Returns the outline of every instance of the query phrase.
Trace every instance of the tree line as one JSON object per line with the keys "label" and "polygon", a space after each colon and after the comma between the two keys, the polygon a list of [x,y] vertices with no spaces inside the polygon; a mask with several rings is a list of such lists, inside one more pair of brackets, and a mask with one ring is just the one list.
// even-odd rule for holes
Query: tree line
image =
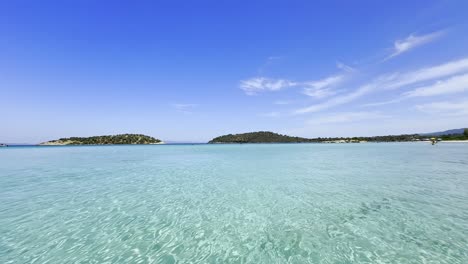
{"label": "tree line", "polygon": [[117,135],[94,136],[90,137],[79,137],[61,138],[57,140],[51,141],[49,142],[56,143],[63,143],[77,145],[94,145],[117,144],[152,144],[159,143],[162,141],[156,138],[140,134],[121,134]]}
{"label": "tree line", "polygon": [[[255,132],[236,134],[229,134],[217,137],[208,142],[211,143],[317,143],[337,141],[356,142],[360,142],[364,141],[371,142],[405,142],[422,140],[431,138],[433,136],[414,134],[390,135],[383,136],[361,137],[326,137],[310,138],[294,137],[275,133],[267,131],[258,131],[260,132]],[[468,128],[465,128],[463,134],[458,134],[438,136],[437,138],[441,138],[443,140],[468,140]]]}

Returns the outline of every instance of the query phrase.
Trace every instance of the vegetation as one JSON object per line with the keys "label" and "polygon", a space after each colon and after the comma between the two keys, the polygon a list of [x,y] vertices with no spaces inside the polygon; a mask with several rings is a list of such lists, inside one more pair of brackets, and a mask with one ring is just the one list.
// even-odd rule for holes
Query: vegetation
{"label": "vegetation", "polygon": [[449,141],[452,140],[468,140],[468,128],[465,128],[463,132],[463,134],[455,134],[443,135],[438,138],[441,138],[443,140]]}
{"label": "vegetation", "polygon": [[239,134],[231,134],[217,137],[208,142],[210,143],[292,143],[311,142],[311,140],[309,139],[297,137],[293,137],[265,131],[261,131],[259,132],[255,132]]}
{"label": "vegetation", "polygon": [[161,143],[161,140],[148,136],[140,134],[122,134],[120,135],[108,135],[104,136],[82,137],[77,137],[63,138],[56,140],[49,141],[41,144],[42,145],[99,145],[122,144],[154,144]]}
{"label": "vegetation", "polygon": [[[208,143],[315,143],[338,142],[358,143],[359,142],[404,142],[424,140],[431,137],[414,134],[394,135],[367,137],[346,137],[308,138],[294,137],[278,134],[271,132],[259,131],[261,132],[255,132],[239,134],[229,134],[214,138]],[[443,140],[468,140],[468,129],[465,129],[465,134],[448,135],[438,136]]]}
{"label": "vegetation", "polygon": [[463,134],[465,129],[463,128],[459,128],[461,129],[451,129],[444,131],[435,132],[431,133],[426,133],[420,135],[424,136],[429,136],[436,137],[444,135],[459,134]]}
{"label": "vegetation", "polygon": [[421,138],[419,135],[415,134],[404,134],[402,135],[390,135],[384,136],[362,137],[343,137],[321,138],[315,138],[310,140],[313,142],[320,143],[325,142],[342,141],[354,143],[352,142],[363,142],[361,141],[368,142],[404,142],[413,141],[417,140]]}

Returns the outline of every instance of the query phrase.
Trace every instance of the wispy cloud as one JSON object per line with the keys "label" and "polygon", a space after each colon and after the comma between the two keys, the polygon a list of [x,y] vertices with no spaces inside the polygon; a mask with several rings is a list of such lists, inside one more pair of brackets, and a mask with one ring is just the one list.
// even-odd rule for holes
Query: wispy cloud
{"label": "wispy cloud", "polygon": [[241,81],[240,88],[248,95],[254,95],[266,91],[277,91],[286,88],[295,86],[299,83],[284,79],[274,79],[262,77],[256,77],[249,79]]}
{"label": "wispy cloud", "polygon": [[337,68],[349,73],[357,71],[356,70],[356,69],[352,67],[341,62],[337,62],[336,64]]}
{"label": "wispy cloud", "polygon": [[337,91],[331,89],[340,83],[344,80],[344,75],[335,75],[320,80],[314,81],[298,82],[285,79],[275,79],[263,77],[257,77],[241,81],[240,88],[248,95],[255,95],[262,92],[273,91],[277,91],[292,87],[303,87],[303,94],[320,99],[336,94]]}
{"label": "wispy cloud", "polygon": [[[325,102],[296,110],[295,113],[300,114],[316,112],[339,105],[351,102],[365,95],[375,91],[382,90],[396,89],[432,80],[449,76],[468,71],[468,58],[452,61],[436,66],[423,68],[415,71],[401,74],[400,73],[386,74],[379,76],[367,84],[361,86],[352,92],[339,96],[333,98]],[[451,80],[452,90],[460,90],[460,83],[466,79],[460,78],[453,78],[456,80]],[[367,104],[367,106],[373,106],[391,103],[400,101],[398,98],[390,101]],[[444,89],[441,85],[440,87],[433,87],[433,89]]]}
{"label": "wispy cloud", "polygon": [[442,81],[439,81],[432,85],[420,87],[408,92],[404,93],[403,96],[408,98],[413,97],[420,97],[433,96],[445,94],[459,93],[460,92],[468,91],[468,73],[463,75],[458,75]]}
{"label": "wispy cloud", "polygon": [[270,56],[266,59],[265,63],[258,68],[258,74],[260,75],[264,74],[265,71],[277,61],[281,60],[283,58],[280,56]]}
{"label": "wispy cloud", "polygon": [[280,112],[274,111],[271,112],[259,114],[259,116],[266,117],[271,117],[271,118],[275,117],[279,117],[281,115]]}
{"label": "wispy cloud", "polygon": [[192,110],[199,105],[195,104],[188,104],[174,103],[176,104],[172,104],[172,108],[173,107],[178,111],[184,113],[192,113]]}
{"label": "wispy cloud", "polygon": [[[341,70],[339,73],[319,80],[297,81],[293,81],[288,79],[274,78],[269,78],[260,76],[240,81],[240,88],[248,95],[255,95],[262,92],[273,91],[277,91],[292,87],[299,87],[303,88],[303,94],[320,99],[333,95],[337,93],[333,88],[341,83],[354,72],[357,70],[341,62],[337,62],[336,67]],[[280,57],[268,57],[267,63],[282,58]]]}
{"label": "wispy cloud", "polygon": [[418,110],[426,113],[433,114],[456,115],[468,115],[468,98],[464,99],[450,102],[448,101],[436,102],[425,104],[415,106]]}
{"label": "wispy cloud", "polygon": [[394,89],[399,88],[403,86],[444,77],[449,76],[468,71],[468,58],[464,58],[458,60],[450,61],[446,63],[439,65],[430,67],[426,67],[418,70],[402,74],[396,73],[392,75],[393,80],[390,80],[384,88],[387,89]]}
{"label": "wispy cloud", "polygon": [[337,76],[331,76],[327,78],[321,80],[309,82],[304,83],[304,84],[312,87],[312,88],[316,88],[319,89],[327,87],[338,84],[339,83],[342,81],[344,76],[340,75],[335,75]]}
{"label": "wispy cloud", "polygon": [[332,88],[334,87],[343,81],[344,77],[344,75],[334,75],[336,76],[331,76],[321,80],[302,83],[305,87],[303,90],[303,94],[308,95],[308,96],[320,99],[334,95],[338,92]]}
{"label": "wispy cloud", "polygon": [[307,107],[296,110],[294,114],[303,114],[307,113],[316,112],[343,104],[348,103],[357,99],[362,96],[371,92],[377,88],[381,82],[379,79],[378,79],[368,84],[364,85],[360,87],[354,91],[347,94],[335,97],[327,101]]}
{"label": "wispy cloud", "polygon": [[433,41],[439,37],[443,35],[443,31],[439,31],[424,35],[419,35],[419,36],[412,34],[407,37],[407,38],[400,40],[398,40],[394,42],[393,53],[386,58],[385,60],[386,60],[390,59],[417,47]]}
{"label": "wispy cloud", "polygon": [[363,107],[372,107],[386,105],[396,103],[398,103],[404,100],[406,98],[400,98],[402,97],[394,99],[379,102],[369,103],[367,103],[360,106]]}
{"label": "wispy cloud", "polygon": [[348,123],[359,122],[367,120],[371,120],[389,118],[390,116],[377,112],[343,112],[341,113],[336,113],[316,118],[307,122],[309,124],[319,125],[319,124],[342,123]]}

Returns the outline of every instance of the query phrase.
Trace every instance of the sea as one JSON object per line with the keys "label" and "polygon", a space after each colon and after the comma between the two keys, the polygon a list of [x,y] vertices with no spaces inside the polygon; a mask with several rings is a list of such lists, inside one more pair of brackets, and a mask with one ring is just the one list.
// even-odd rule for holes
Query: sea
{"label": "sea", "polygon": [[428,143],[310,144],[234,144],[83,146],[24,146],[0,148],[0,263],[285,263],[347,264],[352,263],[411,263],[468,264],[468,143],[440,143],[433,146]]}

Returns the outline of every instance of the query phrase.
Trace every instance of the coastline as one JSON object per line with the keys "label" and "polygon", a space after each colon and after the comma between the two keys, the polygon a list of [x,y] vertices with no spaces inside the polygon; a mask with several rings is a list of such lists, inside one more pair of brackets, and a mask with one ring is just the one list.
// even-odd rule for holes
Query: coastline
{"label": "coastline", "polygon": [[161,141],[162,142],[155,143],[137,144],[75,144],[71,143],[55,142],[45,142],[37,144],[36,146],[97,146],[116,145],[159,145],[166,144],[165,142]]}

